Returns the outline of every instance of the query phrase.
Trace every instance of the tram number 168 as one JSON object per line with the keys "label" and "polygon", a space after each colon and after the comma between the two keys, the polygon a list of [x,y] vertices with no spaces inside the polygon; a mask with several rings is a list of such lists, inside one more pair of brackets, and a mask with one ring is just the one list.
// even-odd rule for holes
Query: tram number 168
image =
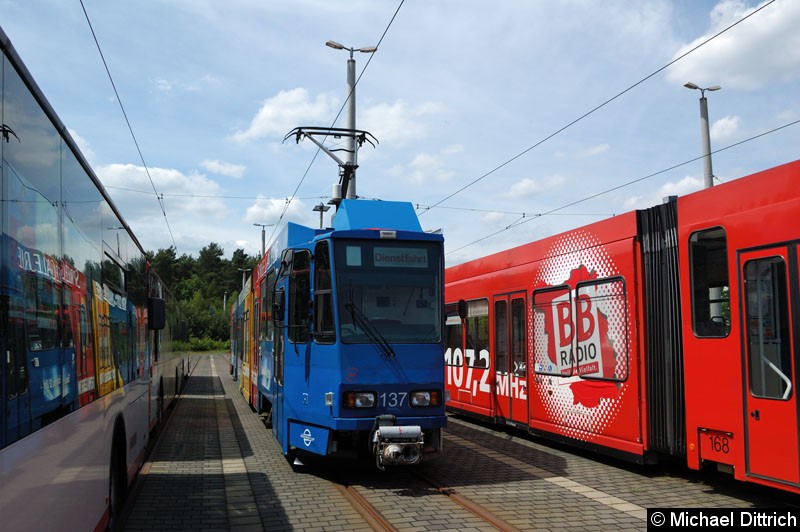
{"label": "tram number 168", "polygon": [[[701,459],[715,461],[722,463],[729,463],[732,459],[731,455],[735,455],[737,451],[735,438],[733,433],[729,432],[710,429],[700,429],[703,433],[698,440],[700,455]],[[690,449],[695,448],[691,444]]]}
{"label": "tram number 168", "polygon": [[708,436],[711,447],[715,452],[719,453],[728,454],[730,451],[729,439],[726,436],[714,435],[713,434]]}

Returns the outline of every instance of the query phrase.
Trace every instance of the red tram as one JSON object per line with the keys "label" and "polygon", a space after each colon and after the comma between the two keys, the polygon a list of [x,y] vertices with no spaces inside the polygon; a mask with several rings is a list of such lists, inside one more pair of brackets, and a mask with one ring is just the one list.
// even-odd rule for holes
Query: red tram
{"label": "red tram", "polygon": [[797,391],[800,344],[800,275],[797,270],[800,230],[800,160],[679,198],[670,198],[662,205],[631,212],[446,269],[447,334],[446,379],[449,411],[528,429],[531,433],[640,462],[651,462],[667,456],[685,460],[691,469],[711,466],[731,473],[738,479],[800,493]]}

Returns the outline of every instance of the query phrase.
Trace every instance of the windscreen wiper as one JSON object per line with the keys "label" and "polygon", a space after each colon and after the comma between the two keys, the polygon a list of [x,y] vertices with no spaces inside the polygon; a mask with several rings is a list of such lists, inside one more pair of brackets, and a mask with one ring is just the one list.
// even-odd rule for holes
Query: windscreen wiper
{"label": "windscreen wiper", "polygon": [[363,313],[360,308],[351,302],[345,303],[345,308],[350,312],[354,322],[361,327],[373,343],[379,346],[383,352],[384,356],[396,357],[396,352],[385,338]]}

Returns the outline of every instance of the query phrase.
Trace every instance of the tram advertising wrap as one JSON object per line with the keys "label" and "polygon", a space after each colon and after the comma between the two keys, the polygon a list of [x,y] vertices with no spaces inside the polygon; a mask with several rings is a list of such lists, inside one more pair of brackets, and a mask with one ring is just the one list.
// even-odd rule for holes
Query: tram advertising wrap
{"label": "tram advertising wrap", "polygon": [[141,467],[150,435],[180,387],[189,367],[187,359],[171,351],[171,339],[179,316],[165,286],[146,261],[143,250],[67,130],[45,98],[1,29],[0,98],[2,177],[0,209],[0,315],[2,319],[0,370],[0,510],[3,530],[113,530],[128,490]]}
{"label": "tram advertising wrap", "polygon": [[800,162],[794,162],[671,200],[652,208],[628,213],[446,269],[446,384],[449,394],[448,410],[502,425],[514,425],[534,434],[639,462],[652,462],[667,458],[683,459],[690,468],[712,467],[733,474],[735,478],[800,493],[800,451],[798,441],[797,377],[800,298],[797,251],[800,229],[796,221],[800,206]]}

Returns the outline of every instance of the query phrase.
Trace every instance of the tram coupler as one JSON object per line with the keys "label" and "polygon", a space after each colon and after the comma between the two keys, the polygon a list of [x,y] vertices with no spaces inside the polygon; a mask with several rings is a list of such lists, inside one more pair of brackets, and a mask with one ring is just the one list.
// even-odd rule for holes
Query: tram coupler
{"label": "tram coupler", "polygon": [[381,415],[376,417],[371,434],[372,452],[376,460],[376,466],[383,471],[387,465],[415,465],[421,461],[424,437],[421,427],[416,425],[410,426],[395,425],[396,415]]}

